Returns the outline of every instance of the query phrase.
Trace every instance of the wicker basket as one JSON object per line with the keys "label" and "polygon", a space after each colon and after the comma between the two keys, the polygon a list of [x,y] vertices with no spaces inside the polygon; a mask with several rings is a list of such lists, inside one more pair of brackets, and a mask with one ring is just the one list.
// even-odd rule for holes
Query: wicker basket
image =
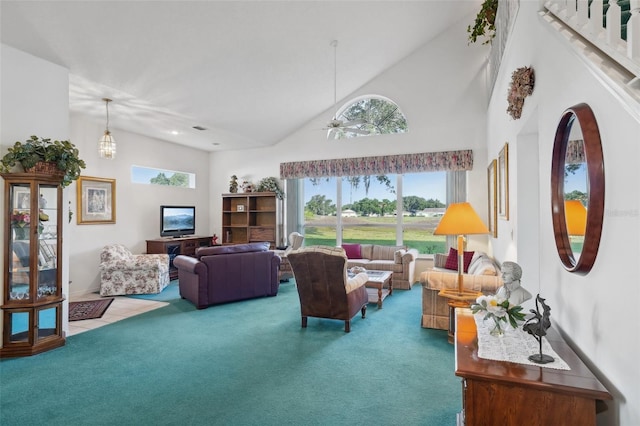
{"label": "wicker basket", "polygon": [[56,176],[62,176],[66,173],[62,170],[58,169],[56,163],[52,162],[37,162],[36,165],[30,168],[26,168],[25,171],[28,173],[33,173],[45,175]]}

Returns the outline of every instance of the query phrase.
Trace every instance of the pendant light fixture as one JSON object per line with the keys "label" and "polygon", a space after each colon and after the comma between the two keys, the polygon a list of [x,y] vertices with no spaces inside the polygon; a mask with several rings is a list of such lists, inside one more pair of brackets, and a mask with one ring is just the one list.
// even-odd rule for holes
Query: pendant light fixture
{"label": "pendant light fixture", "polygon": [[106,106],[106,114],[107,118],[106,125],[106,129],[103,136],[99,139],[99,154],[101,158],[114,159],[116,155],[116,144],[115,140],[111,134],[109,130],[109,111],[108,104],[113,101],[108,98],[101,99],[105,102]]}

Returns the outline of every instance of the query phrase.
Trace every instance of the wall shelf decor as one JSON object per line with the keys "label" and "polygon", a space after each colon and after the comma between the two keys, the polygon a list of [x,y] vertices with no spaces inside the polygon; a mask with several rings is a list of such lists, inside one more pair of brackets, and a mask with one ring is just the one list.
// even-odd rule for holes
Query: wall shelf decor
{"label": "wall shelf decor", "polygon": [[507,113],[514,119],[519,119],[521,116],[524,103],[526,97],[532,94],[534,88],[535,76],[533,68],[529,67],[522,67],[517,69],[512,73],[512,77],[507,98],[508,104]]}

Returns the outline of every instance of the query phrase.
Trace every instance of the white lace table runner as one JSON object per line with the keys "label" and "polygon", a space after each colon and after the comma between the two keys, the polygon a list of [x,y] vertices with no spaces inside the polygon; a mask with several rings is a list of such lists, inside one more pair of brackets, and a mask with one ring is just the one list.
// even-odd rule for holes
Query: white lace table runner
{"label": "white lace table runner", "polygon": [[564,370],[571,370],[567,363],[558,356],[552,348],[547,339],[543,337],[542,344],[542,353],[553,357],[555,361],[545,364],[540,364],[532,362],[528,358],[530,355],[539,353],[539,343],[533,336],[524,331],[520,328],[514,329],[508,324],[504,326],[506,332],[501,336],[494,336],[490,335],[490,327],[493,323],[493,318],[483,322],[484,314],[480,313],[473,316],[477,326],[478,348],[478,356],[481,358],[502,361],[506,361],[548,368]]}

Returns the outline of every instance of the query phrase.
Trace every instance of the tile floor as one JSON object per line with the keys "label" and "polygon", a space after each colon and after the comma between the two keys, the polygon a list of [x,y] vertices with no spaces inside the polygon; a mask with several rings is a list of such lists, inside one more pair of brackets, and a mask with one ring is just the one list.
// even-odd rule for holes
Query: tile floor
{"label": "tile floor", "polygon": [[[69,322],[69,329],[67,337],[100,327],[133,316],[168,305],[167,302],[154,301],[139,299],[123,296],[113,296],[114,300],[101,318]],[[72,296],[69,301],[77,301],[101,299],[98,294],[93,293],[80,296]]]}

